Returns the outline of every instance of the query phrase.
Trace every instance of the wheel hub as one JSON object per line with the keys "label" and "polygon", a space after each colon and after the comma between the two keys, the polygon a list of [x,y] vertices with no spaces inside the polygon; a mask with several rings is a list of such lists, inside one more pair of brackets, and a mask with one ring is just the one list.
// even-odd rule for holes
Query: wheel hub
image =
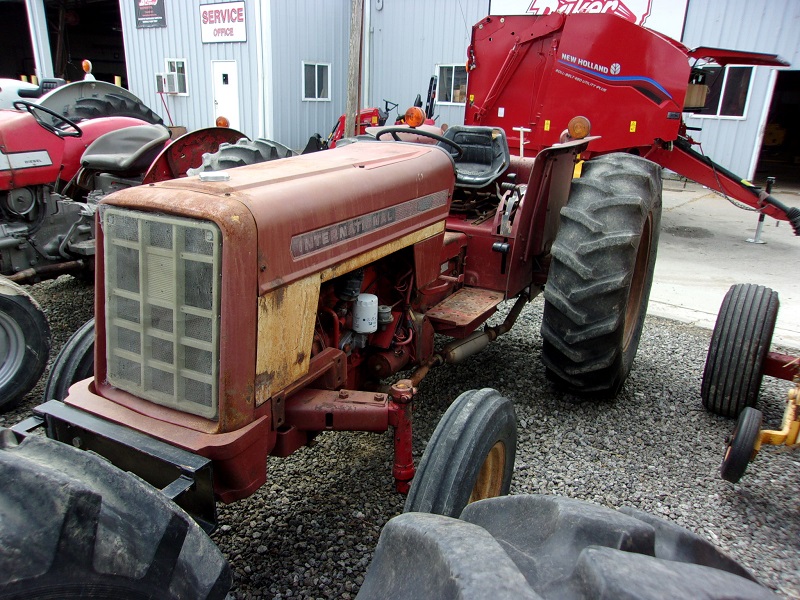
{"label": "wheel hub", "polygon": [[505,466],[505,444],[499,440],[490,450],[480,469],[478,476],[468,501],[470,503],[483,499],[499,496],[501,494],[503,477]]}
{"label": "wheel hub", "polygon": [[25,350],[25,340],[24,335],[18,323],[4,313],[0,313],[0,387],[4,385],[13,378],[18,371],[23,361]]}

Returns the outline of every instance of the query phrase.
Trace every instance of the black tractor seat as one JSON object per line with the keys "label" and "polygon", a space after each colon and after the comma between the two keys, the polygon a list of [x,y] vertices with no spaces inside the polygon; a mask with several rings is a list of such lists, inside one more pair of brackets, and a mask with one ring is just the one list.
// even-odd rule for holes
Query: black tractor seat
{"label": "black tractor seat", "polygon": [[[505,133],[502,129],[498,128],[477,126],[451,126],[444,132],[444,136],[456,143],[463,149],[463,155],[455,160],[456,185],[471,188],[479,188],[487,185],[499,177],[508,167],[510,163],[510,154]],[[448,151],[448,146],[440,141],[439,146]]]}
{"label": "black tractor seat", "polygon": [[102,172],[126,173],[142,171],[148,167],[170,137],[170,131],[162,125],[138,125],[109,132],[99,137],[91,143],[82,156],[81,163],[84,168]]}

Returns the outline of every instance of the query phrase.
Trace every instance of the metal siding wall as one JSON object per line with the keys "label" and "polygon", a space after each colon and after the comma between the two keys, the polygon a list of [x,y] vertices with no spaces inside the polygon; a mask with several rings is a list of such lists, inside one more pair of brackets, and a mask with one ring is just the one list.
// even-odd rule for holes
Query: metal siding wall
{"label": "metal siding wall", "polygon": [[[800,2],[792,0],[690,0],[682,42],[689,47],[708,46],[779,54],[784,59],[790,62],[794,69],[800,68]],[[754,148],[759,138],[759,123],[764,107],[771,99],[767,97],[771,69],[767,67],[756,67],[753,80],[749,104],[745,120],[687,118],[687,125],[703,127],[703,132],[692,132],[693,137],[702,142],[704,151],[717,162],[744,178],[752,176],[749,170]]]}
{"label": "metal siding wall", "polygon": [[255,28],[260,25],[257,21],[259,0],[249,0],[245,2],[247,32],[247,42],[202,44],[201,40],[199,9],[201,2],[197,0],[165,0],[166,28],[136,29],[135,2],[120,0],[121,16],[130,91],[138,96],[169,124],[169,119],[161,99],[156,92],[155,74],[165,71],[165,58],[186,58],[188,96],[165,95],[164,100],[174,123],[191,130],[214,125],[211,60],[236,60],[239,83],[240,130],[251,138],[258,135],[257,53]]}
{"label": "metal siding wall", "polygon": [[[425,99],[431,75],[435,74],[437,64],[465,64],[472,26],[488,14],[489,4],[487,0],[382,0],[382,9],[378,10],[376,0],[368,0],[371,8],[371,94],[362,105],[383,107],[383,99],[398,103],[401,113],[410,106],[418,93]],[[437,105],[438,124],[463,124],[464,106]]]}
{"label": "metal siding wall", "polygon": [[[271,5],[272,23],[272,65],[274,76],[274,139],[297,150],[302,150],[311,135],[318,133],[326,137],[346,107],[350,17],[350,0],[273,0]],[[302,61],[320,63],[331,63],[331,101],[302,101]]]}

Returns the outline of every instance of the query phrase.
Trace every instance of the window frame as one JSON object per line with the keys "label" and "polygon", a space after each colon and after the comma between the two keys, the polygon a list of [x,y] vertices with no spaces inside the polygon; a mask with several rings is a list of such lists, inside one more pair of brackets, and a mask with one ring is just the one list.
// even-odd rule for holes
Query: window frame
{"label": "window frame", "polygon": [[[455,68],[463,69],[466,76],[465,85],[468,80],[468,72],[464,64],[452,63],[442,63],[436,65],[437,87],[436,101],[437,105],[452,106],[464,106],[467,104],[466,87],[464,101],[453,101],[455,79]],[[451,99],[450,101],[443,100],[442,87],[442,82],[446,80],[442,76],[442,68],[450,68],[452,73],[449,95]]]}
{"label": "window frame", "polygon": [[[332,67],[331,63],[311,61],[301,61],[301,71],[302,101],[307,102],[331,102],[331,77]],[[323,66],[326,67],[327,77],[325,88],[328,97],[307,97],[306,80],[306,66],[314,66],[315,78],[315,95],[319,82],[319,67]]]}
{"label": "window frame", "polygon": [[[180,90],[181,78],[185,91],[179,91],[170,95],[185,96],[189,96],[188,75],[187,59],[183,58],[165,58],[165,73],[174,73],[176,77],[176,81],[178,85],[178,89]],[[183,67],[183,73],[178,72],[178,63],[182,63]],[[170,68],[170,63],[175,63],[175,68],[174,70]]]}
{"label": "window frame", "polygon": [[[737,120],[741,121],[747,119],[753,88],[753,84],[756,74],[755,65],[735,64],[724,65],[708,64],[699,68],[704,69],[708,69],[717,68],[722,69],[723,78],[720,87],[720,93],[717,104],[716,110],[715,114],[694,112],[690,113],[691,118],[704,119],[731,120]],[[730,68],[745,68],[750,70],[750,74],[747,91],[741,116],[733,115],[723,115],[719,114],[724,102],[727,90],[728,77]]]}

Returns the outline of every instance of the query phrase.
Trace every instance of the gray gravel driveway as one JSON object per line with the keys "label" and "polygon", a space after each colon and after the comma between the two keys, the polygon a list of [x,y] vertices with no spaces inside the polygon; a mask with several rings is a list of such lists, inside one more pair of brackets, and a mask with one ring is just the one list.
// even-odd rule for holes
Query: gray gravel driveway
{"label": "gray gravel driveway", "polygon": [[[482,353],[459,365],[436,369],[422,383],[415,411],[415,454],[418,459],[440,416],[459,392],[492,386],[515,402],[519,424],[519,442],[512,493],[554,493],[613,507],[628,505],[666,517],[716,543],[749,568],[764,583],[788,598],[800,598],[800,512],[796,495],[800,453],[772,446],[762,451],[739,484],[726,483],[717,475],[726,437],[734,422],[705,413],[700,404],[700,382],[710,331],[649,316],[633,371],[620,396],[612,403],[579,403],[549,386],[540,359],[541,298],[527,306],[514,329]],[[402,510],[403,498],[393,492],[390,434],[323,433],[313,447],[304,448],[287,459],[269,459],[268,483],[248,500],[219,508],[221,526],[213,537],[230,560],[235,576],[232,598],[354,598],[384,523]],[[54,355],[72,331],[91,316],[92,288],[67,276],[30,287],[49,315],[55,340]],[[765,411],[765,426],[778,427],[789,384],[765,377],[760,407]],[[10,425],[24,417],[40,400],[41,382],[20,407],[0,417],[0,425]]]}

